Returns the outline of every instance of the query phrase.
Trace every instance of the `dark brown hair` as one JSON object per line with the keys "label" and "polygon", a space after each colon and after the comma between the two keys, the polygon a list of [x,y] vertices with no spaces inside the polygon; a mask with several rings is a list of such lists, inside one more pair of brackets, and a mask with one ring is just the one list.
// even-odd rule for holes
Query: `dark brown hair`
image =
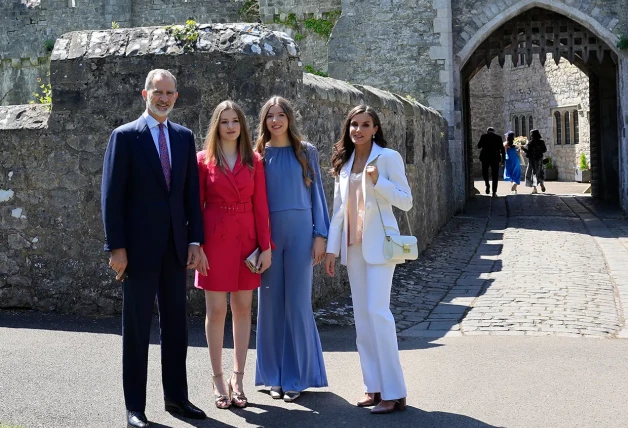
{"label": "dark brown hair", "polygon": [[238,149],[241,159],[242,164],[247,165],[251,170],[253,167],[253,161],[254,155],[249,131],[243,110],[233,101],[227,100],[220,103],[213,112],[204,145],[206,156],[205,162],[208,164],[214,162],[224,173],[226,164],[220,143],[219,130],[220,117],[223,112],[227,110],[232,110],[236,112],[240,125],[240,134],[238,138]]}
{"label": "dark brown hair", "polygon": [[296,158],[302,167],[303,179],[308,188],[312,181],[310,174],[314,175],[308,164],[306,152],[306,145],[302,142],[303,138],[297,128],[294,111],[288,100],[279,96],[273,96],[265,103],[260,112],[259,119],[258,136],[256,142],[255,150],[264,158],[265,152],[265,145],[271,138],[271,134],[267,126],[266,121],[267,116],[271,107],[278,105],[286,115],[288,120],[288,127],[287,134]]}
{"label": "dark brown hair", "polygon": [[351,110],[344,121],[342,133],[340,140],[336,142],[332,150],[331,163],[332,165],[331,172],[333,176],[338,176],[342,167],[348,162],[355,149],[355,145],[351,139],[349,129],[353,118],[357,115],[362,113],[366,113],[370,115],[373,121],[373,126],[377,126],[377,130],[372,141],[381,147],[386,147],[388,144],[384,137],[380,119],[374,109],[365,105],[358,105]]}

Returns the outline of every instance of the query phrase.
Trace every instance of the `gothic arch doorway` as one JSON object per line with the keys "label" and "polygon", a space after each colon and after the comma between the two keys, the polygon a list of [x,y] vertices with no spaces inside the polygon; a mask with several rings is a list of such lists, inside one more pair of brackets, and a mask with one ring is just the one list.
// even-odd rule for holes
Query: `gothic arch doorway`
{"label": "gothic arch doorway", "polygon": [[[468,195],[473,189],[473,172],[474,154],[473,147],[477,142],[472,134],[470,81],[485,67],[504,67],[508,59],[515,68],[522,65],[529,66],[535,61],[545,65],[546,61],[554,61],[557,65],[562,58],[582,71],[588,80],[589,126],[592,196],[615,203],[620,203],[620,167],[619,163],[620,135],[618,116],[619,99],[618,92],[618,57],[609,44],[591,30],[563,14],[540,7],[533,7],[522,12],[493,30],[484,40],[479,43],[461,66],[461,89],[463,138],[466,163],[466,180]],[[553,112],[547,111],[547,121]],[[560,177],[566,180],[570,177]]]}

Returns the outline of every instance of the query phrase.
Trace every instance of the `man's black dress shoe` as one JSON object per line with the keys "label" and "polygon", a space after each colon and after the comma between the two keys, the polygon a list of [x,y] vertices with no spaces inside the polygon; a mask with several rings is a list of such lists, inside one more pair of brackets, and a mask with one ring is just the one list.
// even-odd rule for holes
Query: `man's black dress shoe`
{"label": "man's black dress shoe", "polygon": [[204,419],[208,416],[201,410],[188,401],[180,402],[179,403],[165,400],[165,410],[171,413],[174,413],[186,418],[197,419]]}
{"label": "man's black dress shoe", "polygon": [[127,428],[146,428],[151,427],[144,413],[136,411],[127,411]]}

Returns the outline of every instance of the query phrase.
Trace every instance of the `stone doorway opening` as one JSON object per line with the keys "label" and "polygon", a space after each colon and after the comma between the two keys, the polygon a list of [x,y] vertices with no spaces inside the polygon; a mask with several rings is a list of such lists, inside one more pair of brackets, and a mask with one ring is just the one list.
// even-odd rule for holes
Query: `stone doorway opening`
{"label": "stone doorway opening", "polygon": [[463,136],[466,165],[466,178],[468,194],[472,194],[474,183],[479,171],[477,144],[481,132],[485,132],[489,120],[501,135],[510,130],[525,137],[531,129],[540,129],[561,181],[575,181],[582,155],[590,168],[591,192],[594,197],[617,204],[620,197],[618,97],[618,58],[615,52],[597,35],[579,23],[559,13],[534,6],[504,23],[484,39],[461,67]]}

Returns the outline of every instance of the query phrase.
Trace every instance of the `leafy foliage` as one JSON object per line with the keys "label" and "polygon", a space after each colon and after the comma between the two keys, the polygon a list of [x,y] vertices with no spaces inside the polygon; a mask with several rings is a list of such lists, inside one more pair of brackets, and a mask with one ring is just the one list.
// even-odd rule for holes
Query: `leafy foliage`
{"label": "leafy foliage", "polygon": [[49,39],[45,40],[43,45],[46,51],[48,52],[52,52],[53,49],[55,44],[55,40],[53,39]]}
{"label": "leafy foliage", "polygon": [[617,43],[617,47],[622,50],[624,50],[628,49],[628,36],[626,35],[621,35],[620,38]]}
{"label": "leafy foliage", "polygon": [[299,26],[299,22],[297,19],[296,14],[293,13],[289,13],[284,20],[281,20],[280,16],[278,16],[278,15],[274,17],[274,21],[275,23],[284,25],[296,30],[298,30]]}
{"label": "leafy foliage", "polygon": [[315,69],[313,66],[309,65],[305,65],[304,68],[305,71],[312,74],[323,77],[328,77],[328,73],[320,70]]}
{"label": "leafy foliage", "polygon": [[199,37],[198,24],[193,20],[187,20],[185,25],[172,25],[164,27],[167,32],[174,37],[178,44],[183,47],[184,51],[189,52],[194,50]]}
{"label": "leafy foliage", "polygon": [[545,163],[545,169],[553,169],[554,167],[552,158],[549,156],[547,156],[546,158],[548,161],[546,165]]}
{"label": "leafy foliage", "polygon": [[[41,90],[41,93],[37,92],[33,92],[33,96],[35,97],[35,100],[31,100],[28,104],[43,104],[47,105],[47,109],[51,111],[52,99],[52,89],[50,83],[46,84],[42,84],[39,86]],[[42,78],[37,78],[37,82],[40,83],[42,82]],[[46,75],[48,76],[51,74],[49,73]]]}
{"label": "leafy foliage", "polygon": [[120,26],[116,21],[112,21],[111,24],[111,28],[114,29],[119,29],[120,27]]}
{"label": "leafy foliage", "polygon": [[326,14],[325,18],[318,19],[314,18],[309,18],[304,21],[304,26],[309,29],[325,38],[329,38],[334,27],[341,13],[340,11],[333,11]]}
{"label": "leafy foliage", "polygon": [[589,170],[590,168],[587,158],[584,152],[581,152],[579,158],[579,169],[582,171]]}

